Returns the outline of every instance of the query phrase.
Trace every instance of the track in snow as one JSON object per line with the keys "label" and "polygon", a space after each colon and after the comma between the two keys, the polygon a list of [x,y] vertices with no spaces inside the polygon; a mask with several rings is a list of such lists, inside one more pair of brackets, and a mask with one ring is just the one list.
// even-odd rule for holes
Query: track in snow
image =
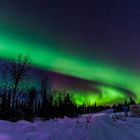
{"label": "track in snow", "polygon": [[44,122],[38,121],[32,123],[24,121],[20,121],[16,123],[13,123],[4,121],[0,121],[0,140],[52,140],[140,140],[140,119],[138,118],[128,118],[126,122],[121,121],[113,122],[111,116],[105,113],[99,113],[97,114],[92,114],[91,113],[92,117],[90,124],[86,123],[86,116],[88,115],[84,115],[79,118],[79,122],[77,125],[76,120],[77,119],[68,119],[70,118],[52,120]]}

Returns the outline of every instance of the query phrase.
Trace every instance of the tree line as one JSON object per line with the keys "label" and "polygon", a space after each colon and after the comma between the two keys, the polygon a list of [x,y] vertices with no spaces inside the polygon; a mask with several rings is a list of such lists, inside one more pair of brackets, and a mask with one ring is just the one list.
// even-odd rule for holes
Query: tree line
{"label": "tree line", "polygon": [[[25,120],[32,121],[36,118],[40,118],[44,120],[47,119],[53,119],[58,117],[62,117],[66,116],[71,117],[76,117],[81,114],[90,113],[96,112],[112,108],[109,106],[97,106],[96,103],[92,105],[88,105],[83,102],[83,104],[81,105],[77,105],[76,101],[69,92],[65,91],[60,91],[54,90],[51,88],[51,84],[48,77],[44,79],[39,82],[40,86],[39,90],[35,87],[30,84],[28,79],[31,68],[30,62],[28,57],[20,55],[17,60],[13,60],[5,64],[5,68],[3,69],[1,85],[0,96],[0,119],[15,121],[23,119]],[[113,109],[117,111],[121,111],[122,104],[118,104],[120,105],[115,106],[117,105],[112,106]],[[130,104],[125,101],[124,105],[127,106]],[[135,102],[131,97],[131,103],[134,104]]]}

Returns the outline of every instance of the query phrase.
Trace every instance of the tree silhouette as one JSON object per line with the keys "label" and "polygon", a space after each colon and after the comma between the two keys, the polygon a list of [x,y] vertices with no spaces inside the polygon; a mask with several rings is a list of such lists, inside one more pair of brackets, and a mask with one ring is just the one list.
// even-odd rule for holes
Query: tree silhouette
{"label": "tree silhouette", "polygon": [[12,96],[12,107],[14,108],[15,103],[15,99],[17,94],[20,90],[22,90],[23,87],[25,87],[25,83],[24,83],[27,76],[27,74],[30,68],[29,59],[27,56],[22,57],[24,56],[20,55],[19,55],[17,60],[13,60],[9,63],[10,64],[6,66],[6,75],[7,73],[6,77],[9,84],[7,85],[10,87],[7,87],[11,90]]}
{"label": "tree silhouette", "polygon": [[130,101],[129,104],[132,105],[136,104],[136,102],[132,99],[134,98],[130,97]]}
{"label": "tree silhouette", "polygon": [[[29,120],[27,121],[32,121],[37,117],[39,117],[43,119],[48,119],[67,116],[70,117],[75,117],[79,115],[80,114],[93,113],[104,110],[111,108],[108,106],[97,106],[96,102],[93,104],[87,104],[84,100],[82,105],[77,104],[76,99],[73,99],[72,94],[64,90],[52,90],[51,83],[48,77],[44,78],[37,84],[41,86],[39,87],[35,87],[35,85],[31,88],[27,90],[26,86],[26,82],[28,76],[28,72],[30,68],[29,60],[28,57],[23,57],[20,55],[17,60],[14,60],[6,65],[6,70],[4,70],[4,72],[2,76],[3,81],[1,85],[0,96],[0,119],[3,119],[12,121],[16,121],[22,119]],[[130,102],[128,103],[126,99],[123,104],[113,105],[112,109],[113,108],[115,112],[121,111],[123,110],[123,106],[129,106],[129,104],[136,104],[135,103],[135,102],[130,96]],[[24,93],[24,97],[20,95]]]}

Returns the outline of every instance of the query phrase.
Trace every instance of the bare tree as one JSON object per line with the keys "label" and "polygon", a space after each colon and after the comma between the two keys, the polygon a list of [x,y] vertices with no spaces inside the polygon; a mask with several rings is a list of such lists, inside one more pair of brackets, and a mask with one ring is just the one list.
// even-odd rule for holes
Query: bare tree
{"label": "bare tree", "polygon": [[15,101],[16,96],[19,91],[21,91],[22,88],[25,87],[26,83],[25,82],[26,77],[27,79],[28,72],[30,68],[30,65],[28,56],[24,56],[24,57],[21,55],[19,55],[17,60],[12,60],[12,62],[9,62],[11,63],[7,66],[6,70],[7,68],[7,79],[9,83],[9,87],[12,93],[12,107],[14,107]]}

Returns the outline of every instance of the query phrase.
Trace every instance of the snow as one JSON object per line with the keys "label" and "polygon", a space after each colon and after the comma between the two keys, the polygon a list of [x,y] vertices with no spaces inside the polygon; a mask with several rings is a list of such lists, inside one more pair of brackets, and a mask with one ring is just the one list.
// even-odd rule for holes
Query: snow
{"label": "snow", "polygon": [[[25,121],[19,121],[15,123],[10,122],[6,121],[0,120],[0,140],[140,140],[140,118],[136,118],[128,117],[125,122],[121,120],[113,121],[111,112],[103,112],[101,113],[91,114],[79,116],[77,122],[77,118],[75,118],[71,119],[66,117],[62,119],[58,119],[46,121],[43,122],[39,120],[37,120],[33,123]],[[87,122],[87,118],[90,118],[89,123]]]}

